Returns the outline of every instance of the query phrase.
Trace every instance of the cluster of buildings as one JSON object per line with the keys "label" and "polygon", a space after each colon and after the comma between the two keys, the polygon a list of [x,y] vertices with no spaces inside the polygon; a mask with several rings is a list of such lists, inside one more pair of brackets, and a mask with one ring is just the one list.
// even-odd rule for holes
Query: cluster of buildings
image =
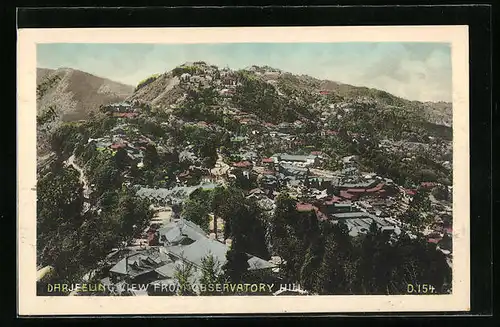
{"label": "cluster of buildings", "polygon": [[[152,246],[147,245],[114,250],[106,257],[106,264],[107,268],[102,271],[99,281],[111,295],[153,296],[158,295],[177,295],[180,290],[180,285],[176,274],[189,266],[191,270],[186,285],[193,294],[200,294],[202,290],[202,284],[200,280],[203,274],[202,268],[204,259],[211,255],[221,268],[227,261],[226,255],[231,245],[216,240],[195,224],[189,221],[181,219],[174,219],[156,231],[157,243]],[[261,282],[265,280],[273,280],[273,270],[277,265],[253,255],[247,254],[249,281],[254,277]],[[129,287],[129,285],[140,285],[140,287]]]}
{"label": "cluster of buildings", "polygon": [[[406,211],[420,188],[431,190],[438,185],[427,183],[408,189],[398,186],[390,179],[360,169],[355,155],[342,158],[340,170],[330,171],[322,168],[327,155],[313,149],[305,149],[297,143],[297,134],[307,121],[302,119],[292,123],[283,122],[278,124],[259,122],[259,117],[226,106],[224,113],[233,116],[240,124],[249,126],[247,134],[231,136],[235,160],[223,159],[220,152],[215,166],[203,173],[203,179],[194,185],[189,183],[196,168],[201,165],[192,145],[181,150],[178,161],[191,162],[190,170],[177,174],[177,186],[168,189],[137,186],[137,196],[148,199],[164,213],[164,218],[155,218],[146,231],[145,243],[140,243],[133,249],[114,251],[108,258],[109,274],[100,281],[109,284],[132,283],[146,283],[150,285],[175,285],[175,272],[188,263],[196,268],[190,282],[195,283],[201,276],[201,260],[210,252],[222,265],[226,260],[226,254],[231,245],[218,237],[218,223],[212,223],[214,233],[209,235],[198,226],[184,219],[172,208],[185,202],[196,191],[213,189],[219,185],[224,185],[236,176],[236,171],[242,172],[244,177],[256,181],[256,185],[247,191],[247,197],[255,199],[255,203],[271,215],[276,207],[276,198],[283,191],[296,199],[296,211],[315,214],[319,221],[345,222],[352,237],[356,237],[367,233],[373,222],[385,233],[398,236],[406,229],[405,224],[396,218]],[[199,87],[214,87],[223,98],[231,97],[239,83],[237,74],[228,69],[221,69],[198,62],[196,74],[186,72],[180,75],[180,83],[188,86]],[[431,214],[434,222],[425,233],[428,241],[447,256],[450,264],[452,259],[451,232],[452,221],[451,208],[447,201],[438,200],[432,197]],[[142,164],[144,145],[152,142],[123,123],[112,129],[112,137],[88,141],[95,142],[97,149],[125,149],[130,158]],[[331,115],[342,115],[350,110],[350,103],[333,104],[322,117],[317,134],[335,138],[340,132],[325,127]],[[271,278],[277,267],[275,263],[248,254],[249,270]],[[274,81],[282,72],[251,66],[250,71],[263,76],[269,81]],[[115,114],[134,113],[131,105],[123,103],[112,106]],[[267,156],[262,155],[267,145],[274,142],[280,142],[280,152]],[[210,128],[209,123],[195,122],[199,128]],[[150,287],[146,292],[131,295],[155,295],[148,291],[159,287]],[[321,95],[328,95],[326,90],[317,90]],[[360,98],[358,102],[372,101]],[[298,146],[301,151],[292,151]],[[352,134],[353,140],[359,136]]]}
{"label": "cluster of buildings", "polygon": [[135,117],[139,115],[140,110],[136,103],[126,102],[128,101],[122,101],[124,102],[115,103],[105,106],[105,110],[111,115],[114,117],[123,118],[131,118]]}
{"label": "cluster of buildings", "polygon": [[132,163],[139,167],[143,166],[144,151],[146,146],[153,143],[153,141],[140,133],[138,129],[126,123],[120,123],[110,130],[110,134],[104,137],[94,139],[90,138],[88,139],[88,143],[94,145],[98,151],[106,151],[114,155],[120,149],[124,149]]}

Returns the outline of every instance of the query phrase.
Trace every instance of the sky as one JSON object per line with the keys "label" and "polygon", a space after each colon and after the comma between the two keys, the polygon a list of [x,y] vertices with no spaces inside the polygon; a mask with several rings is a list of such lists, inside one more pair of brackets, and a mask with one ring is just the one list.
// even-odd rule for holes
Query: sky
{"label": "sky", "polygon": [[306,74],[317,78],[355,85],[376,88],[410,100],[427,101],[452,101],[451,46],[446,43],[399,43],[395,42],[359,43],[229,43],[207,44],[165,44],[59,43],[37,44],[37,67],[55,69],[64,67],[77,69],[116,81],[135,86],[141,80],[155,73],[162,73],[186,62],[201,61],[218,66],[239,69],[255,65],[266,65],[296,74]]}

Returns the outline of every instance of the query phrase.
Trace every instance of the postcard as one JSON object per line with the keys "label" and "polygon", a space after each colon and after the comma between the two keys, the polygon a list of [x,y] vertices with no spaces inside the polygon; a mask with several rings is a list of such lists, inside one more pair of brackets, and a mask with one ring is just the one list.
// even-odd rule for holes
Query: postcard
{"label": "postcard", "polygon": [[18,33],[18,309],[20,315],[182,314],[416,312],[470,311],[468,31],[466,26],[381,26],[377,27],[315,27],[20,29]]}

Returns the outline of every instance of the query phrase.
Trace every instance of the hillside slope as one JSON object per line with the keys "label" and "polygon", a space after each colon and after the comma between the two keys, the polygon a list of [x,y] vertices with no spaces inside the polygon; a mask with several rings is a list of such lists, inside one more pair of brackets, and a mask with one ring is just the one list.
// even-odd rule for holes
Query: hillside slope
{"label": "hillside slope", "polygon": [[37,133],[39,154],[44,155],[47,147],[47,137],[61,122],[81,120],[89,118],[90,113],[97,111],[101,105],[107,104],[123,100],[132,93],[134,89],[132,86],[126,85],[74,69],[66,68],[62,68],[55,70],[43,68],[37,68]]}
{"label": "hillside slope", "polygon": [[283,122],[307,121],[317,123],[321,120],[332,127],[357,124],[361,122],[363,126],[371,123],[383,138],[388,130],[397,128],[417,135],[424,129],[430,129],[430,134],[434,135],[438,129],[440,137],[443,133],[451,136],[452,112],[451,103],[425,103],[407,100],[377,89],[354,86],[333,81],[317,79],[306,75],[296,75],[266,66],[262,67],[254,66],[241,70],[221,69],[203,62],[182,64],[171,71],[149,77],[139,84],[129,99],[147,103],[162,110],[177,108],[177,113],[189,120],[207,120],[219,116],[219,120],[221,112],[231,113],[235,116],[246,116],[261,123],[268,122],[276,124]]}
{"label": "hillside slope", "polygon": [[56,106],[61,115],[62,121],[70,121],[88,118],[89,113],[98,109],[100,105],[121,101],[133,92],[133,87],[77,70],[68,68],[61,68],[56,70],[42,69],[37,69],[37,81],[38,85],[37,90],[38,95],[37,108],[37,112],[40,113],[51,106]]}

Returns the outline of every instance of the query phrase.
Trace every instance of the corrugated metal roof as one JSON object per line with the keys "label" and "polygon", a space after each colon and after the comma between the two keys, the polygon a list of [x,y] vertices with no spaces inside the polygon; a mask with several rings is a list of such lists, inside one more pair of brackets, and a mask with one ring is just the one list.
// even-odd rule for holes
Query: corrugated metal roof
{"label": "corrugated metal roof", "polygon": [[174,262],[170,262],[154,270],[162,276],[166,278],[173,278],[175,274],[176,265]]}
{"label": "corrugated metal roof", "polygon": [[175,255],[180,258],[184,258],[188,261],[198,266],[201,266],[203,258],[209,255],[213,255],[219,262],[222,266],[226,261],[226,252],[228,251],[228,247],[224,244],[217,241],[206,238],[202,238],[189,245],[180,247],[172,247],[168,250]]}

